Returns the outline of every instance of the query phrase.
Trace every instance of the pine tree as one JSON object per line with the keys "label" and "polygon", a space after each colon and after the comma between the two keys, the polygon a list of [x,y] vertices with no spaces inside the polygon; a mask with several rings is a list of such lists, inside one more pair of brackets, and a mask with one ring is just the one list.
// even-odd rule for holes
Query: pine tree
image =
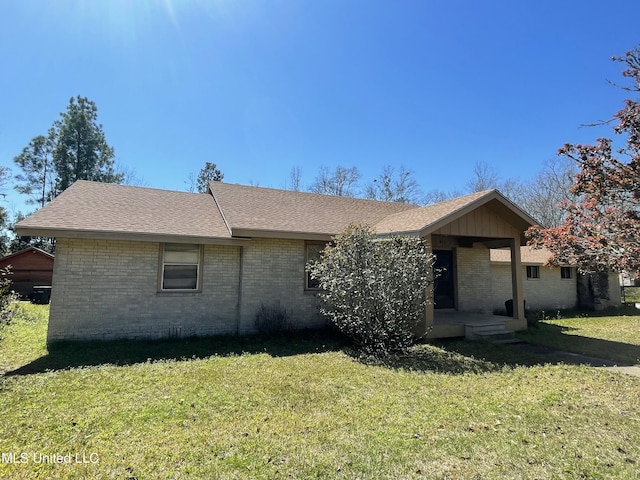
{"label": "pine tree", "polygon": [[114,170],[114,150],[106,141],[102,125],[97,122],[97,108],[94,102],[84,97],[78,96],[70,99],[66,112],[61,113],[61,119],[54,122],[50,135],[54,146],[53,153],[53,162],[56,172],[56,191],[62,192],[77,180],[89,180],[108,183],[121,183],[123,175]]}

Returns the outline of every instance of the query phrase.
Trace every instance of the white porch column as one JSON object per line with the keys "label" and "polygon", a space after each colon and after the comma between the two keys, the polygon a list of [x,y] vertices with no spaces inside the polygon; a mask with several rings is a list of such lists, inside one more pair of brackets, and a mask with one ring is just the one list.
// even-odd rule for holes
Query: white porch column
{"label": "white porch column", "polygon": [[512,285],[513,311],[513,318],[517,320],[526,320],[525,314],[522,279],[521,256],[519,239],[515,239],[510,239],[511,261]]}

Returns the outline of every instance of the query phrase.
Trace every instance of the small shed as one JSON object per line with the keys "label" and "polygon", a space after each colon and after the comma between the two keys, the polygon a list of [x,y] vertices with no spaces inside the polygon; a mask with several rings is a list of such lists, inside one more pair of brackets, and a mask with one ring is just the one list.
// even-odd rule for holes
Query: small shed
{"label": "small shed", "polygon": [[13,284],[12,289],[22,297],[27,298],[31,296],[34,286],[50,286],[52,283],[52,279],[54,263],[54,256],[40,249],[34,247],[30,247],[20,251],[4,257],[0,259],[0,268],[5,268],[10,265],[12,273],[11,278]]}

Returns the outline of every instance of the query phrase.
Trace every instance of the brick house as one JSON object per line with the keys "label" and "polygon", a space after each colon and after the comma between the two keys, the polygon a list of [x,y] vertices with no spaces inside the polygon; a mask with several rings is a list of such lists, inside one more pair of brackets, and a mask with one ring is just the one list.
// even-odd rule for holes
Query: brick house
{"label": "brick house", "polygon": [[420,330],[432,337],[464,335],[464,330],[437,322],[440,308],[465,312],[493,312],[490,248],[508,248],[510,281],[501,294],[514,299],[514,315],[505,322],[513,330],[525,329],[521,248],[525,241],[522,233],[535,221],[496,190],[481,192],[425,207],[403,204],[212,182],[206,195],[79,181],[42,209],[17,224],[18,234],[57,237],[48,341],[71,339],[152,338],[223,334],[245,334],[254,331],[255,316],[262,304],[279,303],[290,312],[300,328],[324,325],[318,310],[317,290],[309,282],[304,265],[335,235],[351,223],[372,225],[380,236],[401,233],[426,239],[437,257],[438,264],[448,272],[428,294],[436,301],[428,306]]}
{"label": "brick house", "polygon": [[[619,277],[617,273],[608,273],[589,275],[581,275],[574,266],[566,265],[555,268],[545,266],[551,255],[547,249],[533,250],[528,247],[521,247],[521,273],[523,285],[523,293],[527,309],[540,310],[554,310],[580,308],[600,310],[609,307],[621,305]],[[504,250],[490,250],[492,286],[492,301],[498,311],[504,308],[504,300],[509,298],[510,278],[510,269],[509,252]]]}

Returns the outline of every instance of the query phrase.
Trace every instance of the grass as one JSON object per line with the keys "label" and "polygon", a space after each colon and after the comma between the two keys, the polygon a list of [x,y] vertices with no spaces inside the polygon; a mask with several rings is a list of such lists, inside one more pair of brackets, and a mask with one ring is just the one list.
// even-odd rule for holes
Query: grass
{"label": "grass", "polygon": [[623,293],[623,301],[628,302],[640,302],[640,287],[630,286],[625,286],[622,291]]}
{"label": "grass", "polygon": [[[45,348],[46,312],[42,307],[30,306],[0,334],[0,416],[0,453],[26,454],[27,463],[0,462],[0,478],[24,479],[51,478],[78,479],[168,479],[401,478],[484,479],[507,478],[638,478],[640,455],[640,379],[582,366],[550,365],[535,356],[522,357],[514,348],[455,342],[419,345],[409,353],[380,360],[357,358],[340,338],[317,334],[284,337],[268,340],[227,338],[164,342],[117,342],[62,345],[48,353]],[[70,454],[71,463],[35,463],[40,454]]]}
{"label": "grass", "polygon": [[[562,319],[562,313],[558,313],[552,318],[547,317],[532,328],[518,333],[518,337],[528,342],[547,346],[554,349],[572,352],[616,361],[622,364],[640,364],[640,315],[589,316],[581,315]],[[632,313],[639,312],[634,309]]]}

